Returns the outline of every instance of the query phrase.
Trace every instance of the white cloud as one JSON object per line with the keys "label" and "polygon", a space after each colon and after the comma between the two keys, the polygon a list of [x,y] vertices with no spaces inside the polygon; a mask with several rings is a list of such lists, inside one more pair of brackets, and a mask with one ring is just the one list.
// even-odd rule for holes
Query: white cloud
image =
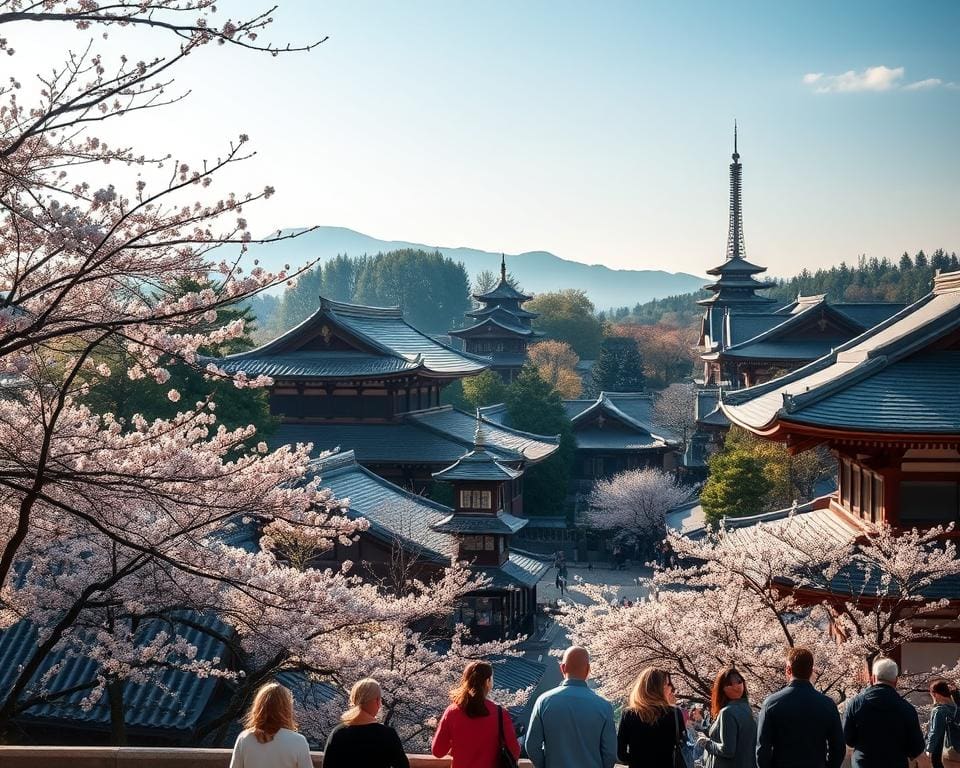
{"label": "white cloud", "polygon": [[894,90],[906,90],[911,91],[928,90],[942,87],[951,90],[960,90],[960,85],[953,82],[945,82],[939,78],[930,78],[905,84],[903,82],[905,71],[904,67],[892,68],[880,65],[867,68],[861,71],[850,70],[836,75],[826,75],[822,73],[806,73],[802,79],[804,84],[813,86],[816,93],[857,92],[871,91],[878,92]]}
{"label": "white cloud", "polygon": [[942,85],[943,81],[938,78],[929,78],[903,86],[905,90],[923,90],[937,87]]}
{"label": "white cloud", "polygon": [[808,81],[804,78],[805,82],[814,82],[817,93],[839,92],[884,91],[897,87],[904,74],[904,67],[891,68],[881,65],[867,68],[860,72],[852,70],[836,75],[819,76],[813,81]]}

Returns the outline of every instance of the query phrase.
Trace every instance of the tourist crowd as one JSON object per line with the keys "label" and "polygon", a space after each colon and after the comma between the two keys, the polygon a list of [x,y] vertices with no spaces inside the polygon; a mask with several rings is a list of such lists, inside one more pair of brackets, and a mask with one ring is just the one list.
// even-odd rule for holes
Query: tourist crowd
{"label": "tourist crowd", "polygon": [[[523,745],[535,768],[611,768],[618,760],[631,768],[817,768],[840,768],[850,747],[853,768],[905,768],[916,760],[944,768],[944,761],[960,760],[960,696],[944,679],[933,680],[929,689],[933,704],[928,731],[924,738],[916,709],[896,691],[900,671],[893,659],[879,658],[872,664],[871,685],[847,703],[842,720],[835,702],[811,685],[815,659],[807,648],[790,648],[786,656],[787,686],[767,697],[755,718],[749,701],[746,678],[735,666],[721,669],[714,680],[708,712],[696,706],[686,712],[677,705],[677,691],[669,671],[646,667],[636,678],[617,727],[612,705],[587,686],[590,664],[587,649],[573,646],[565,651],[560,667],[565,681],[535,700]],[[493,686],[493,667],[486,661],[469,662],[436,729],[431,746],[434,757],[452,757],[452,768],[511,768],[520,757],[521,746],[508,713],[488,698]],[[363,679],[352,687],[347,711],[329,735],[324,753],[323,768],[410,768],[395,730],[376,721],[381,705],[381,688],[375,680]],[[230,768],[308,768],[312,765],[306,739],[296,731],[291,693],[273,682],[260,688],[235,747]]]}

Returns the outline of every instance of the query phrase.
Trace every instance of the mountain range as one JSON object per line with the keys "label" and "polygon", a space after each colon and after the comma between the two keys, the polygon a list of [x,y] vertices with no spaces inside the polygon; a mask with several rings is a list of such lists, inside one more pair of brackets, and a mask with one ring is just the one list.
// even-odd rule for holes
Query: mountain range
{"label": "mountain range", "polygon": [[[533,251],[506,255],[507,268],[526,292],[537,293],[576,287],[585,291],[598,310],[612,307],[631,306],[654,299],[696,291],[706,283],[705,279],[686,273],[673,273],[661,270],[626,270],[568,260],[545,251]],[[464,247],[455,248],[400,241],[383,241],[343,227],[322,226],[294,238],[267,245],[251,245],[249,256],[270,271],[279,271],[285,263],[295,268],[314,259],[326,260],[340,254],[356,256],[409,248],[435,251],[462,263],[472,281],[481,270],[499,271],[501,254]],[[289,229],[282,232],[288,234],[303,230]]]}

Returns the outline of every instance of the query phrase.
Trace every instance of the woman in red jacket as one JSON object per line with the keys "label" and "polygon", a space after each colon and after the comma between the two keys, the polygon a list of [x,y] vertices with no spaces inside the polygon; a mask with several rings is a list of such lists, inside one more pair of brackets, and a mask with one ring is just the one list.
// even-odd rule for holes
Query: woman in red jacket
{"label": "woman in red jacket", "polygon": [[503,743],[515,760],[519,758],[520,748],[511,719],[506,711],[486,698],[492,688],[492,666],[486,661],[472,661],[465,667],[459,686],[451,691],[451,704],[444,713],[433,739],[431,749],[434,757],[452,756],[452,768],[498,768],[500,752],[500,735],[502,723]]}

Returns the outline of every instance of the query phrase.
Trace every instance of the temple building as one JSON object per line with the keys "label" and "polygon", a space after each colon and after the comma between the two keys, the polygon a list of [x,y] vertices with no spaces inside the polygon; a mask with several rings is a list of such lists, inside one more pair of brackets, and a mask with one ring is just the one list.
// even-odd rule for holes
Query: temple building
{"label": "temple building", "polygon": [[[723,393],[721,408],[730,421],[762,437],[784,443],[795,453],[823,444],[829,447],[837,460],[838,489],[821,508],[800,514],[812,536],[828,540],[856,536],[873,525],[884,523],[896,529],[922,528],[960,522],[960,397],[956,396],[960,373],[960,271],[936,276],[932,293],[800,369],[754,387]],[[960,606],[960,578],[949,577],[931,584],[923,594],[931,599],[945,599],[943,642],[910,642],[899,650],[905,668],[923,669],[938,663],[954,664],[960,652],[960,631],[956,622]],[[845,574],[856,595],[870,595],[880,582]],[[778,513],[757,519],[773,520]]]}
{"label": "temple building", "polygon": [[528,522],[503,510],[511,500],[509,488],[522,473],[501,463],[486,448],[485,424],[477,419],[473,446],[451,465],[435,473],[436,480],[452,485],[454,504],[452,508],[396,486],[359,464],[352,450],[317,459],[311,467],[337,498],[348,499],[347,516],[366,519],[371,526],[349,547],[339,542],[321,556],[338,564],[351,560],[367,575],[381,579],[399,575],[393,572],[400,565],[405,577],[427,578],[454,562],[465,561],[472,570],[489,578],[486,587],[467,596],[458,608],[456,620],[468,626],[479,639],[497,639],[533,631],[537,583],[548,567],[546,562],[510,551],[510,538]]}
{"label": "temple building", "polygon": [[[573,493],[589,493],[597,480],[607,478],[629,469],[655,468],[672,471],[677,468],[682,443],[680,439],[655,423],[653,415],[653,396],[646,393],[601,392],[596,398],[563,400],[563,406],[570,420],[575,441],[574,461],[571,476]],[[498,404],[479,409],[485,418],[502,425],[508,423],[506,405]]]}
{"label": "temple building", "polygon": [[[380,308],[334,302],[321,297],[319,307],[310,317],[277,338],[257,348],[211,361],[231,373],[243,371],[251,378],[264,374],[274,379],[269,394],[270,411],[282,422],[267,440],[271,448],[298,443],[312,443],[317,454],[336,448],[351,450],[359,463],[402,487],[423,493],[433,484],[432,474],[456,461],[473,445],[474,416],[440,404],[440,393],[447,384],[487,369],[490,360],[449,348],[406,323],[399,308]],[[556,451],[560,440],[555,436],[534,435],[487,423],[487,451],[516,470],[543,460]],[[522,512],[522,480],[518,477],[509,484],[505,510],[515,514]]]}
{"label": "temple building", "polygon": [[710,438],[728,429],[726,419],[716,406],[720,389],[737,389],[762,383],[814,361],[903,309],[905,305],[882,302],[864,303],[832,302],[823,295],[798,297],[785,305],[761,293],[776,283],[758,278],[767,269],[746,260],[742,208],[742,171],[735,127],[733,161],[730,165],[730,201],[728,235],[725,262],[706,271],[717,279],[704,287],[714,295],[698,302],[705,307],[698,347],[703,366],[700,387],[713,392],[698,405],[697,426]]}
{"label": "temple building", "polygon": [[449,335],[461,339],[467,353],[488,358],[492,361],[491,368],[499,373],[506,383],[510,383],[525,363],[528,344],[544,335],[532,329],[531,322],[538,314],[522,309],[522,304],[533,297],[516,290],[508,281],[505,260],[502,255],[500,280],[490,291],[472,296],[481,306],[465,315],[475,321],[467,327],[449,331]]}

